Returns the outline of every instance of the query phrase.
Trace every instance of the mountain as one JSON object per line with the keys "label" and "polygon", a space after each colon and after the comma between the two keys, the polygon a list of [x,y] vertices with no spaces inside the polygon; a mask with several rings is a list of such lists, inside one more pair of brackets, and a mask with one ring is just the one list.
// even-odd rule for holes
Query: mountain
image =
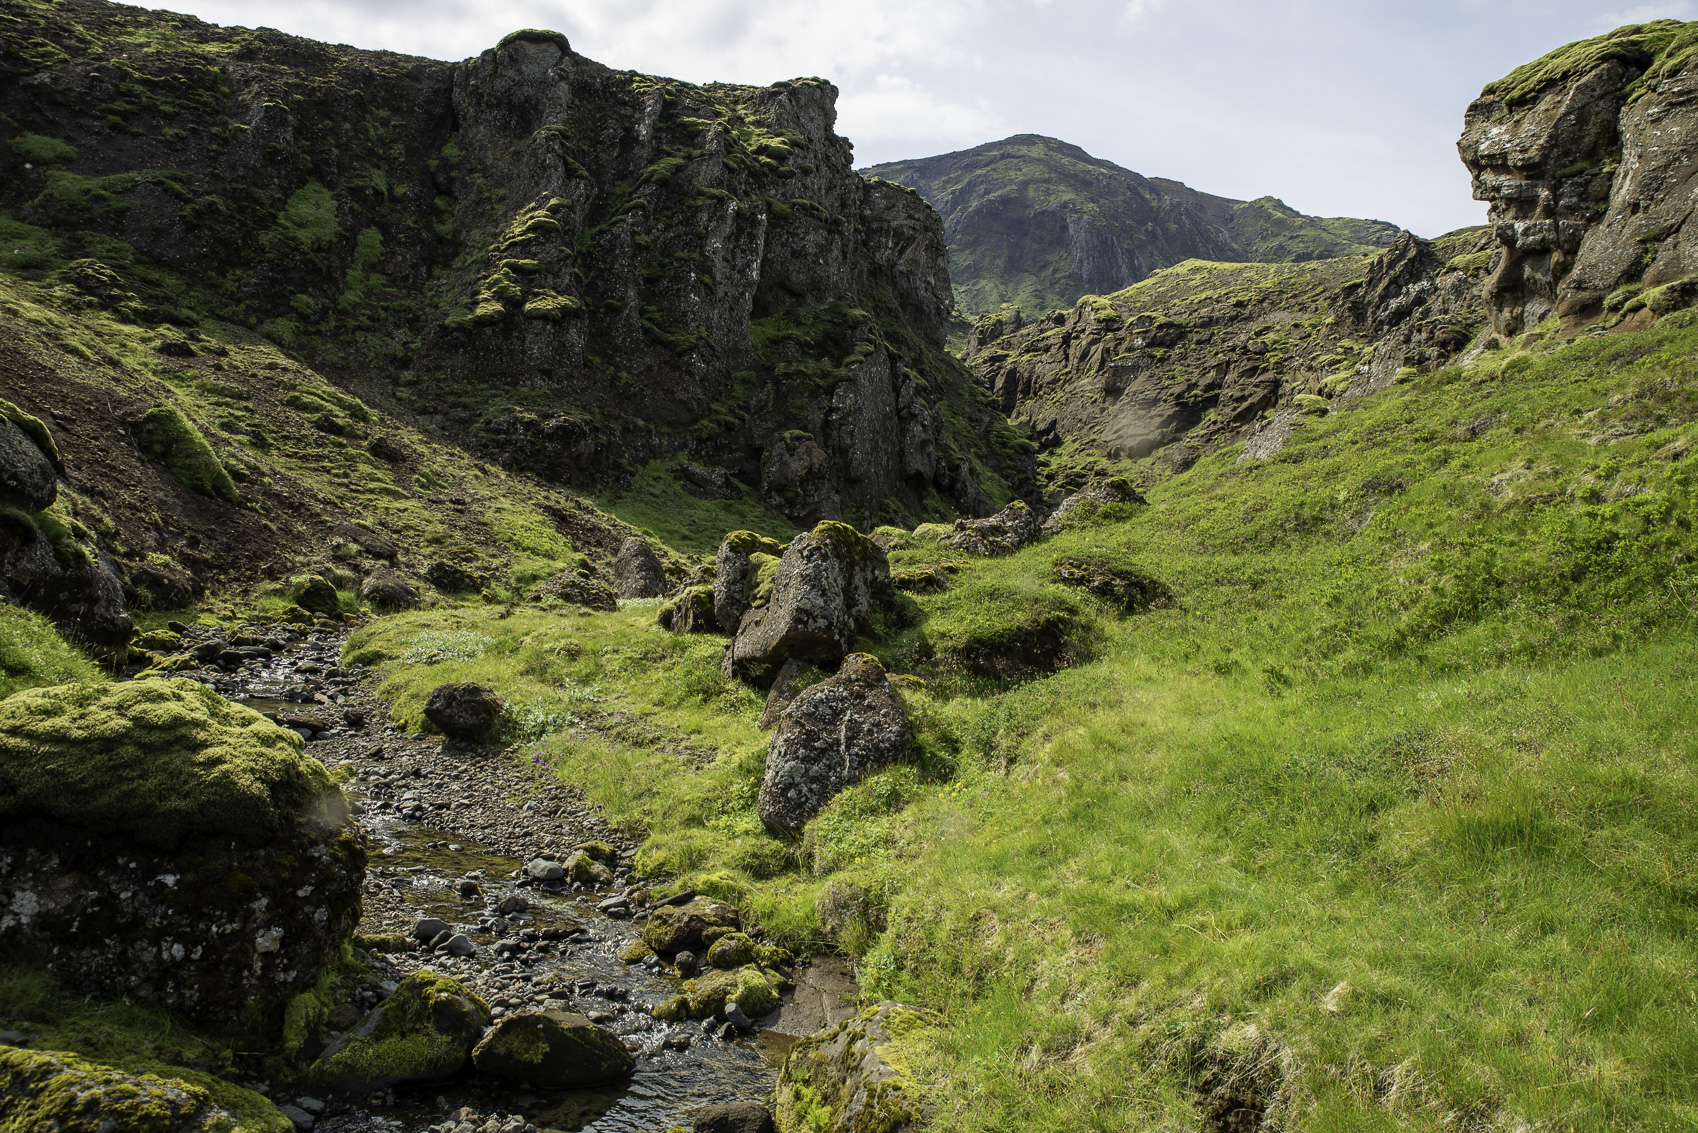
{"label": "mountain", "polygon": [[876,165],[862,173],[912,187],[942,215],[958,309],[968,316],[990,313],[1006,302],[1016,305],[1027,318],[1071,306],[1082,294],[1116,292],[1160,269],[1193,258],[1213,261],[1293,263],[1367,253],[1389,246],[1399,229],[1382,221],[1305,216],[1271,196],[1245,202],[1202,193],[1176,181],[1142,176],[1057,139],[1024,133],[953,154]]}

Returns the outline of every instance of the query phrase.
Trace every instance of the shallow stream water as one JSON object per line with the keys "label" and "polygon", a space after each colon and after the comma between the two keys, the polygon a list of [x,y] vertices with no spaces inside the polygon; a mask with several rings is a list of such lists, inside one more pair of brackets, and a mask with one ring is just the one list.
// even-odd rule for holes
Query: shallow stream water
{"label": "shallow stream water", "polygon": [[[395,733],[372,694],[372,673],[339,668],[340,636],[323,632],[290,635],[286,626],[253,628],[248,635],[271,650],[228,671],[211,668],[189,675],[309,736],[308,750],[331,767],[349,763],[354,778],[345,786],[372,844],[361,933],[407,933],[421,916],[440,917],[471,937],[477,953],[465,958],[408,952],[375,958],[366,995],[424,965],[460,979],[490,1002],[498,1015],[546,1006],[586,1014],[619,1034],[638,1057],[633,1077],[610,1087],[561,1091],[532,1090],[467,1072],[458,1078],[353,1101],[331,1100],[314,1128],[325,1133],[370,1129],[423,1131],[464,1105],[482,1114],[519,1114],[542,1130],[648,1133],[690,1123],[691,1112],[708,1103],[770,1100],[780,1060],[794,1037],[772,1029],[722,1039],[698,1022],[670,1024],[652,1018],[650,1008],[677,993],[679,980],[659,961],[626,965],[617,953],[641,931],[639,922],[598,912],[595,904],[630,887],[630,847],[618,858],[617,881],[599,892],[544,889],[519,883],[521,863],[530,856],[558,857],[572,842],[595,837],[619,843],[596,813],[565,787],[530,772],[511,754],[428,741]],[[788,1006],[765,1021],[804,1032],[824,1021]],[[530,905],[524,913],[503,916],[496,906],[516,894]],[[271,1093],[279,1103],[294,1102],[297,1089],[279,1085]],[[461,887],[470,880],[480,892],[463,897]]]}

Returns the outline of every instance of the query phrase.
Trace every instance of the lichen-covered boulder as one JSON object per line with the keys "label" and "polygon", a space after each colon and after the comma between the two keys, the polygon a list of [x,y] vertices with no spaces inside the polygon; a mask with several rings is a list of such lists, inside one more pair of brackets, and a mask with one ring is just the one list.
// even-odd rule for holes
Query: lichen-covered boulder
{"label": "lichen-covered boulder", "polygon": [[199,1082],[128,1073],[91,1062],[71,1052],[25,1050],[0,1045],[0,1130],[15,1133],[54,1131],[64,1133],[293,1133],[294,1127],[264,1096],[220,1082],[215,1092]]}
{"label": "lichen-covered boulder", "polygon": [[784,547],[776,541],[749,531],[734,531],[725,536],[718,551],[713,588],[713,615],[722,632],[735,634],[743,616],[752,606],[751,584],[759,581],[750,577],[751,558],[762,555],[777,559],[784,555]]}
{"label": "lichen-covered boulder", "polygon": [[385,1001],[371,1011],[350,1031],[330,1046],[308,1069],[307,1078],[317,1087],[359,1094],[403,1084],[439,1080],[462,1070],[492,1018],[487,1003],[453,979],[424,968],[407,976]]}
{"label": "lichen-covered boulder", "polygon": [[431,692],[424,709],[425,717],[447,737],[463,740],[480,740],[492,736],[499,725],[505,705],[503,699],[487,686],[470,682],[451,682],[439,686]]}
{"label": "lichen-covered boulder", "polygon": [[533,588],[528,597],[533,602],[555,601],[602,612],[610,612],[618,610],[618,596],[612,588],[592,577],[574,570],[559,573]]}
{"label": "lichen-covered boulder", "polygon": [[953,531],[940,540],[941,545],[962,553],[984,556],[1006,555],[1036,540],[1042,533],[1041,519],[1024,501],[1014,500],[1002,511],[988,518],[956,521]]}
{"label": "lichen-covered boulder", "polygon": [[736,969],[754,962],[767,967],[791,963],[792,957],[788,951],[778,946],[759,943],[742,932],[734,932],[721,937],[710,945],[705,958],[710,967],[722,969]]}
{"label": "lichen-covered boulder", "polygon": [[866,628],[889,581],[889,560],[882,549],[847,524],[827,520],[792,541],[772,575],[770,601],[744,614],[725,662],[729,670],[748,664],[777,665],[791,659],[832,666],[846,654],[856,634]]}
{"label": "lichen-covered boulder", "polygon": [[1092,481],[1077,493],[1066,498],[1044,522],[1042,529],[1045,534],[1056,534],[1071,524],[1086,521],[1101,513],[1102,509],[1114,505],[1142,505],[1148,502],[1129,481],[1122,477],[1111,477]]}
{"label": "lichen-covered boulder", "polygon": [[846,657],[837,674],[801,692],[780,717],[769,746],[764,777],[757,801],[757,813],[768,827],[781,832],[796,832],[840,791],[872,772],[910,757],[914,740],[888,679],[877,659],[863,653]]}
{"label": "lichen-covered boulder", "polygon": [[585,851],[578,851],[571,854],[562,865],[566,877],[573,883],[593,886],[610,884],[614,879],[613,873],[607,866],[596,860]]}
{"label": "lichen-covered boulder", "polygon": [[886,1001],[852,1018],[801,1040],[788,1052],[778,1082],[775,1111],[778,1128],[784,1133],[844,1133],[872,1128],[889,1133],[907,1133],[922,1126],[930,1110],[921,1086],[913,1077],[912,1048],[943,1022],[935,1013]]}
{"label": "lichen-covered boulder", "polygon": [[667,587],[663,565],[652,549],[640,539],[630,538],[624,541],[614,563],[614,588],[620,598],[641,599],[660,597],[665,594]]}
{"label": "lichen-covered boulder", "polygon": [[722,936],[741,930],[739,912],[731,905],[708,898],[696,898],[683,905],[664,906],[654,910],[643,928],[642,937],[645,943],[657,953],[672,954],[682,951],[700,951]]}
{"label": "lichen-covered boulder", "polygon": [[193,681],[165,678],[120,685],[77,685],[27,690],[0,702],[0,958],[50,961],[61,978],[85,990],[166,1004],[196,1019],[246,1027],[274,1027],[282,1004],[312,985],[348,939],[359,918],[365,853],[343,797],[322,765],[305,755],[300,737]]}
{"label": "lichen-covered boulder", "polygon": [[52,462],[21,428],[0,415],[0,504],[29,512],[40,512],[55,503],[57,493],[57,476]]}
{"label": "lichen-covered boulder", "polygon": [[628,1077],[635,1068],[635,1059],[616,1035],[579,1014],[550,1010],[511,1015],[494,1024],[478,1043],[472,1055],[475,1067],[484,1074],[545,1088],[577,1088],[600,1085]]}

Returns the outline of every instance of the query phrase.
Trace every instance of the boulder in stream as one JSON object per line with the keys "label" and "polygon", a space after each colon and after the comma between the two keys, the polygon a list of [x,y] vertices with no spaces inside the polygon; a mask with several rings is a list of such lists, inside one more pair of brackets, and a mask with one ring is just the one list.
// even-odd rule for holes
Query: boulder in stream
{"label": "boulder in stream", "polygon": [[548,1010],[509,1015],[495,1023],[479,1041],[472,1055],[474,1066],[482,1073],[543,1088],[579,1088],[605,1084],[629,1076],[635,1068],[635,1059],[616,1035],[579,1014]]}
{"label": "boulder in stream", "polygon": [[463,1070],[491,1017],[487,1003],[453,979],[422,968],[403,979],[394,993],[333,1044],[308,1068],[307,1079],[321,1088],[363,1094],[403,1084],[440,1080]]}

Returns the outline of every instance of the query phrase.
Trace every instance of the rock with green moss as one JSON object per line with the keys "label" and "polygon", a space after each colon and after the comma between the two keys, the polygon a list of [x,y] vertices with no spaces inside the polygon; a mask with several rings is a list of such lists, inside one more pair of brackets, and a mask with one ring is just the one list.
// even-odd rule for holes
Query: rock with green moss
{"label": "rock with green moss", "polygon": [[615,876],[607,866],[596,860],[587,853],[580,850],[569,855],[565,861],[561,863],[567,878],[574,883],[593,886],[610,884]]}
{"label": "rock with green moss", "polygon": [[684,985],[684,991],[689,1003],[689,1015],[694,1018],[705,1018],[722,1013],[728,1003],[735,1003],[750,1018],[759,1018],[779,1008],[782,993],[789,985],[779,973],[749,963],[737,968],[707,972]]}
{"label": "rock with green moss", "polygon": [[534,602],[558,602],[603,612],[612,612],[618,610],[618,595],[606,584],[577,570],[562,572],[539,584],[530,591],[529,599]]}
{"label": "rock with green moss", "polygon": [[134,432],[142,448],[160,459],[177,479],[190,489],[202,495],[234,504],[239,498],[233,479],[201,432],[180,409],[173,405],[162,405],[149,410],[135,423]]}
{"label": "rock with green moss", "polygon": [[662,606],[657,616],[657,624],[673,633],[682,634],[719,632],[720,628],[713,608],[714,590],[711,585],[698,585],[685,588],[669,604]]}
{"label": "rock with green moss", "polygon": [[653,910],[642,931],[643,941],[657,953],[669,955],[682,951],[698,952],[722,936],[741,930],[739,911],[726,903],[700,896],[684,904],[665,906]]}
{"label": "rock with green moss", "polygon": [[1052,568],[1052,575],[1063,584],[1083,588],[1128,612],[1137,612],[1166,605],[1173,600],[1173,593],[1166,585],[1137,571],[1090,557],[1070,557],[1056,561]]}
{"label": "rock with green moss", "polygon": [[64,469],[61,454],[50,430],[40,418],[26,412],[10,401],[0,398],[0,416],[24,433],[55,469],[62,473]]}
{"label": "rock with green moss", "polygon": [[51,506],[57,498],[57,476],[51,461],[23,430],[0,414],[0,506],[16,508],[26,512],[40,512]]}
{"label": "rock with green moss", "polygon": [[228,1086],[219,1090],[220,1099],[200,1083],[125,1072],[88,1061],[70,1052],[24,1050],[0,1045],[0,1131],[7,1133],[270,1133],[293,1133],[294,1126],[265,1097]]}
{"label": "rock with green moss", "polygon": [[1002,511],[988,518],[957,521],[952,532],[940,540],[941,545],[959,553],[983,556],[997,556],[1009,554],[1034,541],[1042,534],[1042,521],[1039,515],[1023,501],[1015,500]]}
{"label": "rock with green moss", "polygon": [[936,1013],[887,1001],[796,1043],[786,1057],[777,1086],[775,1114],[781,1133],[856,1133],[873,1129],[882,1133],[907,1133],[923,1126],[931,1109],[923,1083],[915,1079],[915,1049],[944,1022]]}
{"label": "rock with green moss", "polygon": [[579,1014],[550,1010],[509,1015],[490,1028],[473,1050],[473,1063],[481,1073],[544,1088],[578,1088],[601,1085],[627,1078],[635,1068],[635,1059],[616,1035]]}
{"label": "rock with green moss", "polygon": [[303,575],[293,581],[290,589],[294,603],[308,612],[327,616],[339,614],[341,609],[341,598],[335,586],[320,575]]}
{"label": "rock with green moss", "polygon": [[886,552],[847,524],[827,520],[793,540],[772,573],[770,601],[763,607],[753,608],[741,620],[725,663],[729,670],[752,665],[777,666],[790,659],[831,666],[845,656],[856,634],[865,630],[888,587],[890,572]]}
{"label": "rock with green moss", "polygon": [[715,621],[724,633],[735,634],[743,616],[751,607],[750,565],[755,555],[778,557],[784,554],[784,547],[774,540],[750,531],[740,530],[726,534],[716,556],[712,609]]}
{"label": "rock with green moss", "polygon": [[61,978],[85,990],[165,1004],[199,1019],[261,1032],[275,1027],[283,1004],[312,985],[343,950],[358,919],[366,853],[341,794],[322,765],[305,755],[300,737],[193,681],[162,678],[121,685],[70,685],[27,690],[0,702],[0,891],[10,895],[0,910],[0,959],[50,961]]}
{"label": "rock with green moss", "polygon": [[454,739],[477,741],[494,738],[507,704],[492,688],[473,682],[450,682],[438,686],[432,691],[424,707],[424,713],[428,721],[445,735]]}
{"label": "rock with green moss", "polygon": [[361,1094],[398,1085],[439,1080],[463,1070],[491,1017],[487,1003],[453,979],[425,969],[410,974],[387,999],[364,1017],[355,1028],[331,1045],[308,1069],[307,1078],[318,1087]]}

